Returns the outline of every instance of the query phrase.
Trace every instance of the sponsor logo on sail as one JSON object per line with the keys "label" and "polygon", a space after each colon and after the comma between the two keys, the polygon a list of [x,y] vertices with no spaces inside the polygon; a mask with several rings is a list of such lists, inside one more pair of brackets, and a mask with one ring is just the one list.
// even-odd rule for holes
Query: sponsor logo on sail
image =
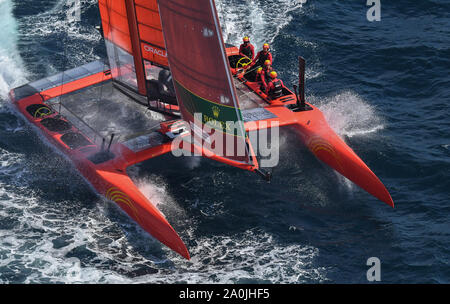
{"label": "sponsor logo on sail", "polygon": [[148,52],[153,53],[155,55],[163,57],[167,57],[167,52],[165,50],[159,49],[159,48],[148,45],[144,45],[144,50]]}
{"label": "sponsor logo on sail", "polygon": [[[201,113],[194,113],[194,121],[185,124],[186,131],[172,140],[172,153],[175,157],[188,156],[204,156],[209,157],[213,156],[230,157],[246,157],[249,153],[247,145],[247,140],[237,140],[237,136],[232,136],[232,134],[239,134],[242,127],[241,122],[216,120]],[[259,162],[261,167],[275,167],[279,161],[279,137],[279,121],[251,121],[246,123],[250,130],[260,128],[259,132],[252,132],[248,134],[249,139],[248,142],[252,143],[253,153],[260,156]],[[224,132],[213,132],[213,130],[221,130]],[[195,144],[197,148],[193,148]]]}
{"label": "sponsor logo on sail", "polygon": [[202,31],[204,37],[209,38],[214,36],[214,34],[213,30],[206,27],[204,27]]}
{"label": "sponsor logo on sail", "polygon": [[224,105],[229,104],[230,104],[230,99],[227,97],[223,95],[222,96],[221,94],[220,99],[221,104],[226,104]]}

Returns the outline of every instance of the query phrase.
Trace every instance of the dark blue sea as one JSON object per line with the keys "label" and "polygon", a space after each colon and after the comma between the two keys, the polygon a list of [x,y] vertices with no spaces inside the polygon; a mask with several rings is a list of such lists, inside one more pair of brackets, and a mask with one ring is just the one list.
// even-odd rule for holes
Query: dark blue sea
{"label": "dark blue sea", "polygon": [[168,155],[134,166],[131,171],[142,191],[161,209],[188,246],[193,259],[184,260],[156,241],[110,202],[97,195],[66,159],[58,153],[12,109],[8,96],[11,88],[105,57],[106,53],[102,39],[94,27],[100,23],[96,0],[82,0],[81,22],[68,22],[68,0],[0,0],[0,283],[367,283],[368,259],[376,256],[381,262],[381,283],[450,283],[450,4],[449,0],[393,1],[381,0],[381,21],[368,22],[366,0],[334,1],[244,0],[216,0],[226,42],[238,44],[243,35],[249,35],[258,48],[265,42],[270,42],[274,56],[274,66],[286,84],[296,83],[298,55],[307,60],[307,100],[322,110],[332,127],[381,179],[392,195],[395,205],[393,209],[361,190],[316,159],[288,129],[282,132],[280,161],[270,184],[252,174],[205,159],[179,158]]}

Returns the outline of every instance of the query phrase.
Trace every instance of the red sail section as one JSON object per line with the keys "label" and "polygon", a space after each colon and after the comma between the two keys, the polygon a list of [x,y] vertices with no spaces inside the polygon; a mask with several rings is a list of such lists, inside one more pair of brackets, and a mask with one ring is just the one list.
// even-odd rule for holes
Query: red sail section
{"label": "red sail section", "polygon": [[102,24],[109,60],[113,74],[113,79],[123,83],[143,95],[147,95],[146,80],[152,77],[151,72],[152,65],[158,65],[164,68],[168,67],[167,53],[165,49],[165,45],[158,8],[156,0],[99,0],[99,6],[102,19]]}
{"label": "red sail section", "polygon": [[167,67],[168,65],[168,61],[162,29],[158,7],[157,0],[134,0],[141,44],[142,54],[144,59],[157,64]]}
{"label": "red sail section", "polygon": [[[194,138],[201,139],[202,145],[210,140],[213,134],[220,135],[224,138],[222,142],[215,141],[216,147],[223,142],[223,146],[213,150],[216,155],[223,156],[224,160],[231,160],[238,163],[251,163],[248,141],[238,103],[237,96],[225,51],[222,35],[215,5],[213,0],[186,1],[182,0],[158,0],[163,29],[168,55],[169,62],[182,115],[184,120],[190,123]],[[202,114],[202,120],[194,119],[198,112]],[[205,132],[205,126],[212,129]],[[230,152],[230,144],[234,146]],[[225,153],[220,155],[217,151]]]}
{"label": "red sail section", "polygon": [[[106,46],[113,79],[126,85],[136,91],[143,91],[142,82],[145,78],[143,68],[142,60],[136,52],[136,47],[139,51],[139,41],[137,35],[137,30],[133,28],[130,29],[131,24],[129,16],[131,12],[129,0],[99,0],[99,7],[102,20],[102,24],[105,41]],[[136,67],[138,65],[138,71],[142,71],[138,76],[136,73]],[[138,89],[138,77],[140,80],[140,86]]]}
{"label": "red sail section", "polygon": [[130,34],[125,3],[123,0],[99,0],[99,6],[100,12],[102,19],[102,23],[104,35],[105,38],[120,47],[125,51],[131,54],[132,50]]}

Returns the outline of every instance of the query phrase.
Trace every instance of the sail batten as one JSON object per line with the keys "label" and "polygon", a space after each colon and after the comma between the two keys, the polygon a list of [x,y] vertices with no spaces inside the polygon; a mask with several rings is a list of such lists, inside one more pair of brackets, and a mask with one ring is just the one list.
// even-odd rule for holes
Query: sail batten
{"label": "sail batten", "polygon": [[125,2],[123,1],[99,0],[99,5],[100,11],[102,18],[102,23],[105,39],[112,41],[124,50],[130,53],[132,52],[130,35],[125,4]]}

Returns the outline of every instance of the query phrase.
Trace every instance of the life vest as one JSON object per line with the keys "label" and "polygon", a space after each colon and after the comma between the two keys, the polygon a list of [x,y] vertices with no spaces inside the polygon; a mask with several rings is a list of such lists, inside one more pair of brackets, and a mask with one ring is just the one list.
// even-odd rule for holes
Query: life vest
{"label": "life vest", "polygon": [[259,71],[259,73],[257,70],[255,80],[257,82],[262,81],[262,78],[261,78],[263,74],[263,71]]}
{"label": "life vest", "polygon": [[243,45],[242,49],[242,53],[248,57],[248,58],[252,59],[253,55],[252,53],[252,49],[250,44],[246,45],[248,46]]}
{"label": "life vest", "polygon": [[273,72],[272,66],[271,68],[266,70],[266,69],[263,68],[259,73],[258,71],[256,77],[255,81],[263,81],[267,84],[270,79],[270,74],[272,70]]}
{"label": "life vest", "polygon": [[274,87],[268,93],[268,94],[272,99],[276,99],[281,97],[283,95],[283,91],[282,82],[278,79],[272,81]]}
{"label": "life vest", "polygon": [[269,59],[269,56],[270,52],[267,52],[265,55],[263,51],[262,50],[259,54],[259,57],[257,63],[255,64],[263,67],[264,66],[264,62]]}
{"label": "life vest", "polygon": [[261,73],[265,76],[265,82],[267,83],[269,79],[270,81],[270,74],[273,70],[273,69],[271,66],[270,68],[266,70],[263,67],[263,72],[265,73]]}
{"label": "life vest", "polygon": [[270,74],[273,69],[271,68],[269,69],[264,69],[257,73],[256,81],[263,81],[267,84],[270,79]]}

